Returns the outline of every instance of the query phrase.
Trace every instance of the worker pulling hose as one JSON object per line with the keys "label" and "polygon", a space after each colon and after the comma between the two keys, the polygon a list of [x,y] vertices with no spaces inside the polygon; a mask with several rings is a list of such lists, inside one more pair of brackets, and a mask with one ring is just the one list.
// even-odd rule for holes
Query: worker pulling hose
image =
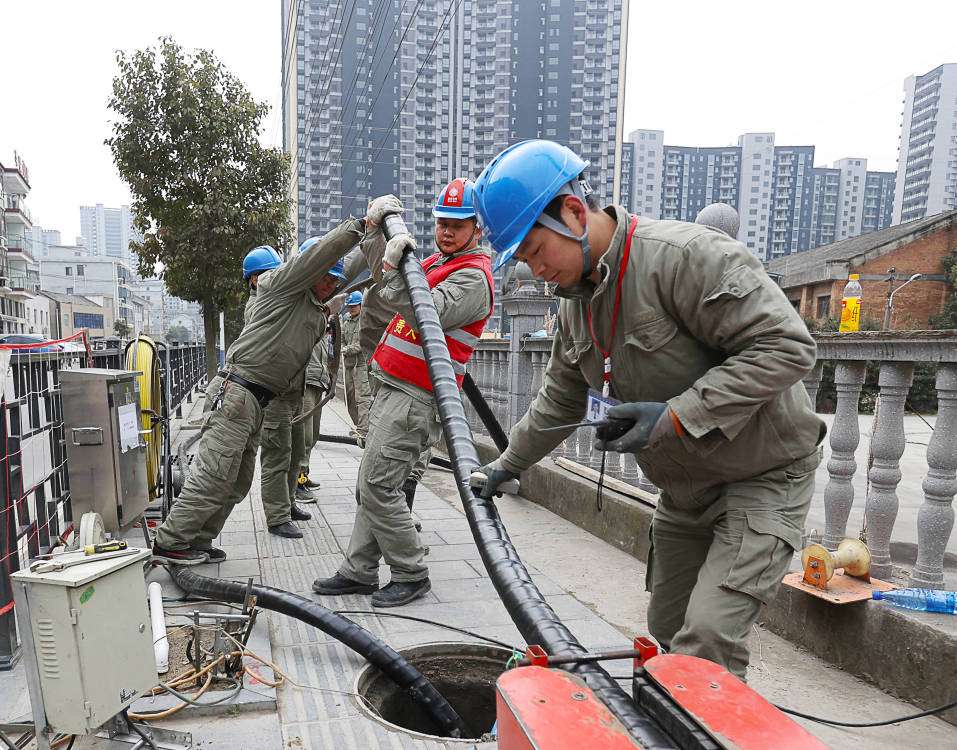
{"label": "worker pulling hose", "polygon": [[[418,331],[459,493],[472,533],[486,569],[501,600],[527,643],[540,645],[551,653],[587,653],[585,649],[556,615],[534,583],[510,540],[493,502],[476,496],[469,487],[470,474],[480,466],[466,418],[445,338],[424,272],[418,259],[412,253],[405,253],[399,268],[408,289]],[[675,747],[651,719],[634,704],[632,700],[601,667],[595,664],[580,664],[568,668],[581,678],[645,749]],[[383,218],[383,230],[387,239],[409,232],[398,214],[389,214]]]}
{"label": "worker pulling hose", "polygon": [[248,594],[255,595],[259,607],[283,614],[306,623],[332,636],[381,670],[383,674],[408,692],[413,701],[432,717],[438,726],[451,737],[461,737],[466,728],[463,721],[449,703],[423,675],[403,657],[388,645],[349,619],[335,613],[312,600],[292,593],[266,586],[244,584],[237,582],[200,576],[179,565],[172,565],[168,568],[172,578],[180,588],[190,594],[242,604]]}

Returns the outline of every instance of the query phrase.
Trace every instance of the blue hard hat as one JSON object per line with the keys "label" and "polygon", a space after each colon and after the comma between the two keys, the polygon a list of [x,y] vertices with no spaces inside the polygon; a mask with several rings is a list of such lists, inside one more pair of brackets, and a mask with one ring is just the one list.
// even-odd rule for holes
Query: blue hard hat
{"label": "blue hard hat", "polygon": [[255,248],[249,251],[244,258],[242,266],[243,272],[243,279],[248,280],[252,274],[266,271],[274,269],[281,265],[282,260],[278,252],[270,246],[264,245]]}
{"label": "blue hard hat", "polygon": [[566,185],[576,179],[589,164],[567,147],[548,140],[526,140],[510,146],[497,155],[484,169],[475,183],[475,206],[486,239],[498,253],[494,268],[498,269],[513,257],[519,245],[534,225],[544,210]]}
{"label": "blue hard hat", "polygon": [[346,306],[353,306],[362,304],[363,300],[363,296],[361,292],[355,291],[349,294],[346,300]]}
{"label": "blue hard hat", "polygon": [[345,281],[346,279],[344,271],[344,263],[341,259],[336,262],[334,266],[327,271],[327,274],[335,277],[341,281]]}
{"label": "blue hard hat", "polygon": [[443,188],[432,211],[432,215],[437,218],[467,219],[475,217],[474,198],[474,184],[466,178],[456,178]]}
{"label": "blue hard hat", "polygon": [[317,236],[308,238],[299,245],[298,252],[301,254],[306,252],[314,246],[322,237]]}

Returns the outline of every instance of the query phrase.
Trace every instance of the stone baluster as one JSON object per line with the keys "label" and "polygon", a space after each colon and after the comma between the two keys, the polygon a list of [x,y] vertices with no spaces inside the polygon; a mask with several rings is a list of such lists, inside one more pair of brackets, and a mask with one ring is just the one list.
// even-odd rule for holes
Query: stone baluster
{"label": "stone baluster", "polygon": [[[587,433],[588,437],[588,461],[587,465],[597,471],[600,470],[602,461],[602,452],[594,448],[594,443],[596,439],[596,428],[586,428],[582,431]],[[607,469],[607,460],[606,467]]]}
{"label": "stone baluster", "polygon": [[812,408],[816,410],[816,402],[818,393],[822,379],[824,360],[817,360],[811,371],[803,380],[807,392],[809,396]]}
{"label": "stone baluster", "polygon": [[499,350],[496,353],[494,391],[497,397],[498,405],[497,418],[503,429],[507,431],[512,427],[509,417],[509,396],[508,389],[509,367],[509,351]]}
{"label": "stone baluster", "polygon": [[856,361],[837,362],[835,370],[835,383],[837,399],[836,409],[829,439],[831,450],[831,455],[827,465],[829,480],[824,493],[825,517],[826,521],[824,543],[827,548],[834,550],[845,537],[848,517],[853,504],[854,492],[852,481],[857,469],[855,453],[860,441],[858,402],[865,377],[865,363]]}
{"label": "stone baluster", "polygon": [[530,334],[542,328],[545,314],[553,302],[536,290],[530,279],[525,279],[523,274],[519,274],[518,287],[502,299],[503,311],[509,316],[511,329],[507,367],[507,380],[501,390],[506,418],[501,422],[507,429],[517,422],[527,409],[530,394],[534,392],[532,388],[533,370],[533,353],[524,349]]}
{"label": "stone baluster", "polygon": [[910,577],[912,584],[923,587],[943,588],[943,558],[954,524],[953,500],[957,490],[957,364],[940,364],[936,381],[938,400],[938,412],[932,436],[927,447],[928,472],[922,484],[924,501],[919,510],[917,523],[918,543],[917,559]]}
{"label": "stone baluster", "polygon": [[606,474],[612,477],[620,479],[622,476],[622,454],[615,452],[608,452],[606,455],[606,463],[605,468]]}
{"label": "stone baluster", "polygon": [[891,575],[890,539],[896,519],[899,505],[896,489],[901,479],[900,462],[905,446],[905,436],[903,426],[904,403],[913,378],[913,363],[901,362],[882,362],[879,378],[879,405],[871,441],[872,465],[869,472],[870,489],[865,506],[865,516],[867,541],[872,557],[871,573],[875,578],[886,579]]}
{"label": "stone baluster", "polygon": [[634,454],[630,453],[625,453],[623,463],[622,480],[633,486],[638,486],[641,476]]}

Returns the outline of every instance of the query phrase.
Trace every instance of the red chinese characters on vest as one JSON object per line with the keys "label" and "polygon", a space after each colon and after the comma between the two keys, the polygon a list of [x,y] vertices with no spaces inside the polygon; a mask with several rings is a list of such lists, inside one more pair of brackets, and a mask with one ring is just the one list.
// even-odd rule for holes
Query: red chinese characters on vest
{"label": "red chinese characters on vest", "polygon": [[[392,376],[428,391],[433,390],[418,331],[397,313],[387,327],[372,357],[384,371]],[[467,253],[457,256],[438,266],[433,266],[442,256],[438,252],[421,262],[429,287],[433,288],[457,270],[475,268],[483,271],[489,284],[490,300],[493,294],[494,284],[491,272],[491,259],[484,253]],[[461,387],[465,372],[465,366],[479,340],[492,309],[492,304],[484,317],[460,328],[444,331],[457,383]]]}

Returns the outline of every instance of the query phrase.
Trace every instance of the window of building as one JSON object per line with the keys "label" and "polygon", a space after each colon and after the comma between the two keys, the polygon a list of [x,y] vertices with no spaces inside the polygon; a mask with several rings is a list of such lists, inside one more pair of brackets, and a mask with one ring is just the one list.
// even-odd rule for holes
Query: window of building
{"label": "window of building", "polygon": [[65,266],[65,275],[68,277],[72,276],[72,267],[68,266]]}
{"label": "window of building", "polygon": [[84,276],[85,274],[85,269],[84,265],[80,264],[78,264],[76,268],[76,275],[79,276]]}
{"label": "window of building", "polygon": [[831,299],[830,295],[817,297],[815,314],[816,318],[821,318],[828,317],[830,313],[830,307]]}
{"label": "window of building", "polygon": [[104,329],[104,316],[101,314],[74,312],[73,316],[74,320],[73,324],[74,328]]}

